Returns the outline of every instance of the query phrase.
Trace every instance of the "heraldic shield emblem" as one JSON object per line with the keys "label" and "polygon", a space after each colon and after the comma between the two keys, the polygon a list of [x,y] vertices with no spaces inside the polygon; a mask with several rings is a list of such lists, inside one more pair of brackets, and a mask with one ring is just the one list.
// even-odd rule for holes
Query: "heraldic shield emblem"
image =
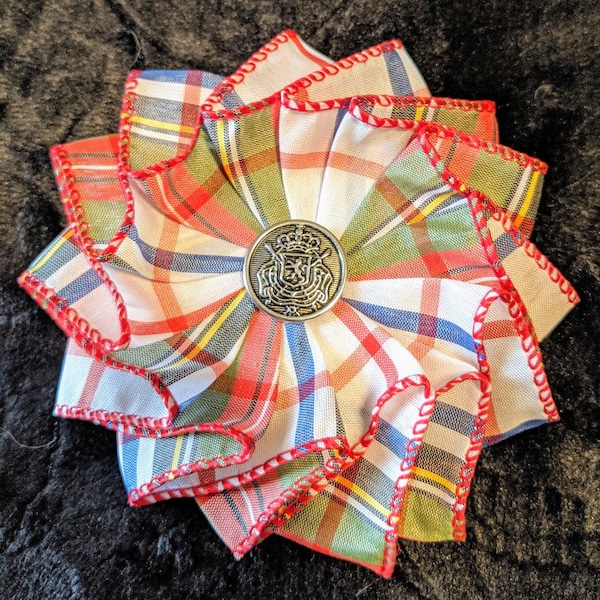
{"label": "heraldic shield emblem", "polygon": [[255,241],[246,259],[244,275],[246,287],[255,303],[266,312],[284,320],[296,321],[315,317],[331,307],[340,296],[345,278],[345,258],[339,243],[331,233],[314,223],[303,221],[286,221],[268,229]]}

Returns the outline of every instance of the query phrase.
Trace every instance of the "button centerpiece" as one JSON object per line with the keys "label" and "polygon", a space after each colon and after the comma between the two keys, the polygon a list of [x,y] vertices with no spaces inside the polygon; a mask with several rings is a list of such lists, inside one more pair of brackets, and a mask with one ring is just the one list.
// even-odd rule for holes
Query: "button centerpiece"
{"label": "button centerpiece", "polygon": [[260,309],[273,316],[286,321],[301,321],[316,317],[331,308],[340,297],[346,278],[345,255],[338,241],[331,232],[315,223],[302,220],[293,220],[279,223],[264,231],[250,248],[244,264],[244,284],[251,298]]}

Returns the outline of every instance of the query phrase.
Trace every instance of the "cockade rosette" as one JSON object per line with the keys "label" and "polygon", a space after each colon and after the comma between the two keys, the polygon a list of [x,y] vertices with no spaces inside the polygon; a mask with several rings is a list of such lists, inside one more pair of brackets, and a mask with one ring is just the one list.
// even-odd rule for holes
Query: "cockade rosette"
{"label": "cockade rosette", "polygon": [[[333,64],[290,32],[284,32],[227,79],[200,72],[141,72],[128,78],[120,135],[56,147],[52,156],[71,225],[19,280],[71,336],[54,413],[99,423],[118,431],[121,471],[133,505],[193,495],[221,537],[239,557],[272,532],[391,575],[398,537],[426,540],[464,539],[464,506],[480,449],[520,430],[559,418],[544,376],[538,343],[578,300],[574,290],[527,239],[536,211],[546,165],[498,145],[493,103],[434,99],[400,42],[388,42]],[[267,257],[254,270],[250,258],[259,246]],[[297,303],[282,300],[287,285]],[[343,266],[337,274],[331,261],[336,257]]]}

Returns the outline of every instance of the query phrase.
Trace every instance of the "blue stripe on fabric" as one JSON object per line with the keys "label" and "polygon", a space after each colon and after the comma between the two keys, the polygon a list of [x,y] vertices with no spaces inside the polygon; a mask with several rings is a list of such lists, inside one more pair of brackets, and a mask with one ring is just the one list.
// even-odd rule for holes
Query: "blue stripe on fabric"
{"label": "blue stripe on fabric", "polygon": [[342,122],[348,111],[348,109],[346,108],[340,108],[337,113],[335,122],[334,126],[333,135],[332,139],[335,139],[339,127]]}
{"label": "blue stripe on fabric", "polygon": [[229,507],[235,516],[243,531],[246,536],[248,536],[248,530],[245,522],[242,515],[236,505],[231,495],[228,491],[222,491],[223,495]]}
{"label": "blue stripe on fabric", "polygon": [[121,458],[120,465],[121,475],[127,492],[136,487],[138,487],[137,482],[137,460],[139,441],[136,437],[124,435],[121,443],[120,450]]}
{"label": "blue stripe on fabric", "polygon": [[400,96],[415,95],[412,89],[402,60],[398,53],[396,51],[392,52],[384,52],[383,54],[394,95]]}
{"label": "blue stripe on fabric", "polygon": [[516,427],[504,433],[489,437],[484,440],[483,446],[488,447],[505,440],[512,436],[537,427],[548,424],[548,421],[544,419],[533,420],[527,421]]}
{"label": "blue stripe on fabric", "polygon": [[66,300],[67,304],[72,305],[98,287],[102,286],[102,281],[96,272],[90,268],[66,286],[56,291],[57,294]]}
{"label": "blue stripe on fabric", "polygon": [[224,96],[222,101],[222,105],[226,108],[231,109],[241,106],[247,103],[242,100],[238,94],[233,91]]}
{"label": "blue stripe on fabric", "polygon": [[315,373],[313,357],[305,327],[303,323],[285,323],[285,330],[295,370],[298,385],[299,397],[299,405],[298,426],[296,431],[295,442],[296,446],[308,440],[312,440],[314,433],[314,403]]}
{"label": "blue stripe on fabric", "polygon": [[[38,278],[45,281],[51,277],[54,273],[81,254],[81,250],[72,242],[72,238],[66,240],[61,236],[51,243],[33,262],[29,268],[30,271],[34,272]],[[53,252],[52,256],[39,268],[35,265],[42,262],[49,252]],[[57,250],[57,245],[60,245]]]}
{"label": "blue stripe on fabric", "polygon": [[518,248],[518,246],[511,234],[504,232],[495,240],[494,244],[498,252],[500,260],[504,259]]}
{"label": "blue stripe on fabric", "polygon": [[139,248],[145,260],[151,264],[164,269],[181,272],[208,273],[224,273],[237,272],[242,270],[244,262],[244,258],[218,255],[203,255],[185,254],[168,251],[152,246],[141,239],[138,231],[135,227],[131,229],[130,238]]}
{"label": "blue stripe on fabric", "polygon": [[344,298],[347,303],[370,318],[385,326],[418,334],[434,337],[457,344],[469,350],[474,352],[474,341],[472,335],[451,322],[443,319],[410,311],[405,311]]}
{"label": "blue stripe on fabric", "polygon": [[[141,72],[140,79],[169,83],[187,84],[190,73],[190,70],[145,70]],[[201,75],[202,87],[210,89],[213,88],[224,79],[222,76],[207,72],[199,71],[198,73]]]}
{"label": "blue stripe on fabric", "polygon": [[376,434],[375,439],[393,452],[396,456],[401,457],[405,456],[408,439],[397,429],[385,420],[381,419]]}
{"label": "blue stripe on fabric", "polygon": [[434,422],[459,433],[467,437],[470,436],[475,427],[474,420],[474,415],[465,410],[450,404],[445,403],[438,399],[433,412],[430,418],[431,422]]}

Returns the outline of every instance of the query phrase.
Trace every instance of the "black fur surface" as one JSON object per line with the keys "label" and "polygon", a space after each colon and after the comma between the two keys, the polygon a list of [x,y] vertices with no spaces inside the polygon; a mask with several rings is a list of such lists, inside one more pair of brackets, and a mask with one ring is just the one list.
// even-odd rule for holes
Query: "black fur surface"
{"label": "black fur surface", "polygon": [[[600,423],[598,392],[599,284],[600,132],[598,44],[600,37],[600,6],[586,0],[469,3],[452,1],[305,2],[152,0],[3,0],[0,7],[0,348],[0,598],[73,600],[114,598],[307,599],[594,599],[600,597]],[[234,560],[190,500],[171,501],[140,509],[128,508],[117,467],[114,434],[89,424],[50,417],[65,341],[63,334],[15,283],[18,275],[61,230],[64,221],[47,154],[50,145],[116,132],[123,81],[129,68],[200,68],[227,75],[278,31],[292,27],[310,44],[337,59],[389,38],[402,38],[435,95],[497,101],[502,142],[551,164],[533,239],[574,285],[583,301],[542,345],[548,375],[562,418],[561,423],[533,430],[483,452],[468,507],[468,541],[463,544],[403,543],[394,577],[389,582],[358,566],[325,557],[273,536],[238,563]],[[137,60],[134,32],[142,53]]]}

